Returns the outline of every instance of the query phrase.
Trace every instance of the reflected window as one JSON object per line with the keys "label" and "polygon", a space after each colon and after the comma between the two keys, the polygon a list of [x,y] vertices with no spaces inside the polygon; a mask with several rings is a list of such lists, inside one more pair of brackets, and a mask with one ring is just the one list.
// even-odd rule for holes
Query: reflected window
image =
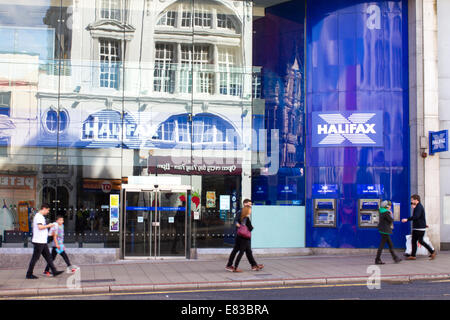
{"label": "reflected window", "polygon": [[10,116],[10,108],[11,96],[11,92],[0,92],[0,114],[3,115]]}
{"label": "reflected window", "polygon": [[168,11],[162,15],[157,24],[157,25],[162,26],[170,26],[175,27],[176,21],[176,12],[174,11]]}
{"label": "reflected window", "polygon": [[174,141],[174,121],[169,121],[164,123],[159,127],[159,128],[157,133],[158,139],[159,140],[171,142]]}
{"label": "reflected window", "polygon": [[237,56],[235,48],[225,48],[223,47],[218,49],[218,60],[220,75],[220,94],[227,95],[240,96],[242,92],[242,81],[241,74],[237,72]]}
{"label": "reflected window", "polygon": [[9,153],[10,138],[8,137],[6,138],[0,138],[0,157],[8,157]]}
{"label": "reflected window", "polygon": [[[213,95],[212,94],[242,97],[244,80],[242,66],[244,61],[239,40],[241,31],[239,19],[231,9],[217,3],[199,0],[194,2],[186,1],[178,1],[171,5],[164,11],[160,13],[156,26],[158,38],[163,39],[174,38],[174,29],[176,29],[177,39],[169,49],[161,44],[156,44],[154,83],[154,92],[192,94],[190,93]],[[192,32],[197,29],[206,32],[212,41],[206,40],[194,45],[186,43],[191,42]],[[157,28],[161,26],[173,28]]]}
{"label": "reflected window", "polygon": [[187,1],[180,1],[169,7],[169,9],[161,14],[157,22],[157,26],[165,26],[187,28],[196,27],[204,29],[219,30],[223,31],[225,30],[232,31],[236,33],[238,32],[237,22],[233,14],[225,8],[221,7],[219,8],[210,2],[195,1],[194,3]]}
{"label": "reflected window", "polygon": [[235,30],[234,24],[232,19],[230,15],[224,14],[217,14],[217,27],[219,28]]}
{"label": "reflected window", "polygon": [[154,82],[154,92],[164,92],[173,93],[174,89],[174,83],[175,69],[173,68],[174,56],[174,48],[172,44],[156,44],[155,59]]}
{"label": "reflected window", "polygon": [[100,60],[100,87],[107,88],[113,88],[118,89],[119,73],[119,67],[121,59],[120,55],[120,51],[121,43],[119,40],[107,39],[100,39],[99,46],[100,54],[99,52]]}
{"label": "reflected window", "polygon": [[60,132],[64,132],[67,129],[69,121],[68,116],[68,115],[67,111],[64,110],[59,112],[59,130]]}
{"label": "reflected window", "polygon": [[103,19],[107,19],[112,20],[121,21],[121,0],[102,0],[101,3],[101,18]]}
{"label": "reflected window", "polygon": [[212,25],[212,15],[208,7],[197,7],[194,12],[194,26],[199,27],[211,27]]}
{"label": "reflected window", "polygon": [[187,121],[187,118],[180,118],[177,120],[178,142],[184,143],[182,142],[184,142],[188,143],[190,140],[190,132],[189,125]]}
{"label": "reflected window", "polygon": [[[223,119],[217,116],[202,114],[194,117],[192,124],[192,143],[197,144],[231,144],[231,142],[237,143],[237,139],[235,139],[236,132],[232,125]],[[170,142],[183,143],[191,143],[191,127],[188,121],[188,115],[179,115],[171,117],[160,125],[157,132],[158,140]]]}
{"label": "reflected window", "polygon": [[[59,112],[59,120],[58,117],[58,111],[54,109],[50,109],[45,113],[44,123],[46,130],[51,133],[56,133],[58,130],[60,134],[61,133],[64,132],[67,128],[69,123],[69,119],[67,111],[63,110]],[[58,125],[58,120],[59,122],[59,128]]]}
{"label": "reflected window", "polygon": [[[193,76],[196,84],[196,93],[206,93],[213,94],[214,74],[209,67],[209,65],[212,59],[209,45],[181,45],[181,60],[182,70],[180,76],[180,91],[183,93],[192,93],[192,80]],[[194,75],[191,74],[191,68],[194,68]]]}
{"label": "reflected window", "polygon": [[192,13],[189,11],[182,10],[181,26],[184,27],[191,27],[192,25]]}
{"label": "reflected window", "polygon": [[185,50],[191,50],[191,52],[194,47],[192,64],[194,65],[194,70],[197,71],[194,75],[195,76],[196,90],[197,93],[207,93],[212,94],[213,92],[212,88],[213,84],[213,72],[207,70],[211,60],[212,60],[210,46],[206,45],[196,45],[192,46],[185,46]]}
{"label": "reflected window", "polygon": [[46,125],[47,130],[52,133],[56,132],[57,128],[57,124],[58,116],[57,111],[53,110],[49,110],[46,115],[45,123]]}
{"label": "reflected window", "polygon": [[261,74],[259,73],[253,73],[252,86],[252,98],[255,99],[261,99],[262,95],[261,92],[262,87],[261,80]]}

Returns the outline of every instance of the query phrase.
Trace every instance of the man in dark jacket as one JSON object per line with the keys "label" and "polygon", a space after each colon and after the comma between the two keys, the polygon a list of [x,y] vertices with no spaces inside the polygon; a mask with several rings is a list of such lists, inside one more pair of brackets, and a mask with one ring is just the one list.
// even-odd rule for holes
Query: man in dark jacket
{"label": "man in dark jacket", "polygon": [[390,210],[392,205],[390,201],[386,200],[381,203],[379,211],[379,220],[378,229],[381,236],[381,240],[380,245],[378,249],[377,254],[375,261],[375,264],[384,264],[381,259],[381,254],[384,247],[387,242],[390,252],[395,263],[398,263],[402,260],[395,254],[394,249],[390,236],[392,233],[394,220],[392,216],[392,212]]}
{"label": "man in dark jacket", "polygon": [[420,196],[416,194],[411,196],[411,205],[413,209],[413,214],[410,218],[406,219],[402,219],[402,222],[405,223],[409,221],[413,221],[412,238],[412,250],[411,255],[406,260],[416,260],[417,242],[418,242],[430,252],[431,261],[436,257],[436,253],[423,239],[427,226],[424,208],[420,202]]}

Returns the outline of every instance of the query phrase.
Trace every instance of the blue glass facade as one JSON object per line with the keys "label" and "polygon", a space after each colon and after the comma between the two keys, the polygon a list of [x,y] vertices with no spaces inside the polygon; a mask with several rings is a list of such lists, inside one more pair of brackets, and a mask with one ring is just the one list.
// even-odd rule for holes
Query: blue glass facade
{"label": "blue glass facade", "polygon": [[[358,199],[369,198],[389,199],[400,204],[400,217],[409,217],[409,153],[408,74],[407,1],[383,1],[373,2],[344,0],[331,2],[319,0],[307,2],[306,61],[307,96],[306,111],[307,126],[306,135],[306,188],[307,214],[306,247],[362,248],[375,247],[379,235],[376,229],[359,228],[358,223]],[[312,143],[315,127],[311,127],[313,112],[340,114],[350,111],[356,113],[381,112],[383,121],[382,146],[372,147],[363,146],[347,147],[339,146],[315,147]],[[313,228],[313,200],[315,196],[312,192],[314,184],[331,184],[337,186],[337,228]],[[404,236],[409,231],[407,226],[396,220],[393,241],[396,247],[404,247]],[[362,192],[362,185],[379,185],[378,192],[368,196]]]}

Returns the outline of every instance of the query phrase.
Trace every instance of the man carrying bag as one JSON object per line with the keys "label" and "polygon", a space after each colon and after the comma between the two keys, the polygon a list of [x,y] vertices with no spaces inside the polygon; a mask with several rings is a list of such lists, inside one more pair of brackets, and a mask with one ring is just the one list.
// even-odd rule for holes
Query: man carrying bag
{"label": "man carrying bag", "polygon": [[413,214],[410,218],[406,219],[402,219],[402,222],[405,223],[409,221],[413,221],[412,238],[411,242],[412,248],[411,255],[406,260],[416,260],[417,242],[418,242],[425,248],[430,252],[430,256],[431,260],[435,259],[436,255],[436,251],[431,248],[424,240],[424,237],[427,226],[424,208],[420,202],[420,196],[416,194],[411,196],[411,205],[413,209]]}

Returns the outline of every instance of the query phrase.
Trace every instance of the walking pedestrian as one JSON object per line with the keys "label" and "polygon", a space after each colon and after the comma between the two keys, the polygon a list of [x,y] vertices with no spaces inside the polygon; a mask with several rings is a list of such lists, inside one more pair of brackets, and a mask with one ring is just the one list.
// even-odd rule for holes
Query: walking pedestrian
{"label": "walking pedestrian", "polygon": [[423,238],[427,227],[426,220],[425,211],[423,206],[420,201],[420,196],[416,194],[411,196],[411,206],[413,209],[413,215],[407,219],[402,219],[402,222],[405,223],[409,221],[413,221],[412,238],[412,251],[410,256],[405,259],[410,260],[416,260],[417,242],[418,242],[429,251],[430,255],[430,260],[435,259],[437,253],[425,242]]}
{"label": "walking pedestrian", "polygon": [[[250,264],[253,271],[258,271],[264,268],[264,265],[260,264],[257,264],[253,256],[251,248],[251,232],[253,229],[250,219],[251,211],[252,211],[251,207],[246,206],[242,210],[240,217],[240,226],[246,226],[250,234],[249,239],[241,235],[237,234],[236,239],[236,244],[239,248],[239,252],[234,263],[233,272],[242,272],[242,270],[238,268],[241,259],[245,251],[248,260]],[[231,265],[233,264],[233,260],[231,260]],[[228,263],[230,264],[230,260]]]}
{"label": "walking pedestrian", "polygon": [[51,258],[47,243],[48,235],[48,229],[54,226],[54,224],[46,224],[45,217],[50,211],[50,207],[46,204],[42,204],[40,211],[36,213],[33,219],[33,235],[32,242],[34,246],[33,254],[30,262],[26,276],[26,279],[35,279],[39,278],[33,275],[34,267],[39,258],[41,254],[49,265],[54,277],[64,272],[56,270],[56,269]]}
{"label": "walking pedestrian", "polygon": [[390,236],[392,234],[394,226],[393,225],[394,220],[392,215],[391,208],[392,204],[391,201],[386,200],[381,202],[379,213],[379,219],[378,230],[381,236],[380,244],[376,255],[375,264],[385,264],[381,259],[381,255],[386,243],[388,244],[389,250],[395,263],[398,263],[402,260],[395,254],[394,249]]}
{"label": "walking pedestrian", "polygon": [[[237,237],[236,235],[234,246],[232,251],[229,257],[228,262],[225,268],[228,271],[232,272],[234,271],[233,262],[237,253],[239,252],[240,247],[238,242],[237,241]],[[239,221],[240,223],[241,214],[242,210],[239,210],[236,214],[234,220],[233,219],[233,224],[235,228],[235,232],[237,233],[237,228],[241,227]],[[252,201],[249,199],[244,199],[243,204],[244,208],[247,207],[251,208],[252,206]]]}
{"label": "walking pedestrian", "polygon": [[[53,238],[53,243],[51,255],[53,262],[59,253],[66,263],[68,268],[71,268],[72,273],[76,271],[76,268],[72,266],[68,257],[65,251],[64,240],[64,216],[57,216],[56,221],[57,224],[49,230],[52,232]],[[44,271],[44,275],[50,276],[49,271],[50,267],[48,263]]]}

